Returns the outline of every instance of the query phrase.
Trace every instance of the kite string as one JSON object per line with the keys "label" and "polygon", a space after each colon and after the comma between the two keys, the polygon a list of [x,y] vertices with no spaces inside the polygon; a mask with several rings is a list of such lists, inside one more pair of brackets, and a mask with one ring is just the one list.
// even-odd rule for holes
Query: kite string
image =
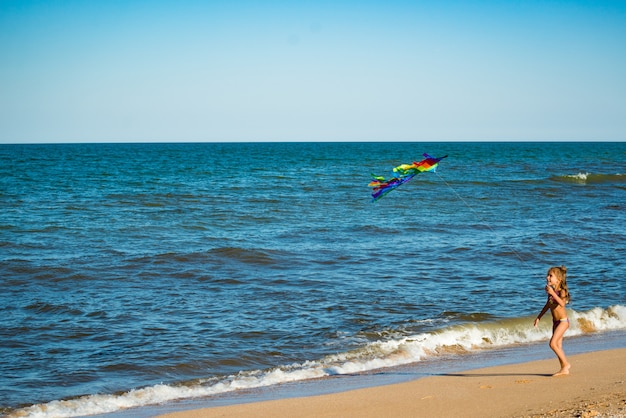
{"label": "kite string", "polygon": [[[457,191],[436,171],[433,171],[453,192],[478,219],[493,233],[496,233],[494,229],[475,211]],[[525,261],[521,256],[514,248],[509,245],[507,245],[510,249],[523,264]]]}

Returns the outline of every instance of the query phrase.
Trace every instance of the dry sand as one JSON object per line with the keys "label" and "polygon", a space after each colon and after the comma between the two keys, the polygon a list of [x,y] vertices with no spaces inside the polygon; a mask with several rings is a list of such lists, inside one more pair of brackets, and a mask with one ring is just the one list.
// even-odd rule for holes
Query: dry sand
{"label": "dry sand", "polygon": [[317,396],[276,400],[171,413],[163,416],[169,418],[224,417],[482,417],[626,417],[626,348],[575,355],[568,357],[572,366],[570,375],[557,377],[550,376],[559,369],[557,358],[520,364],[493,367],[451,374],[431,376],[410,382]]}

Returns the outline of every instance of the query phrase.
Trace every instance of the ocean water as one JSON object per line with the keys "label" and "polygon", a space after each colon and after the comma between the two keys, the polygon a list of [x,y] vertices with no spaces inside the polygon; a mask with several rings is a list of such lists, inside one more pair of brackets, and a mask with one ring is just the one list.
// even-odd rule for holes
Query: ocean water
{"label": "ocean water", "polygon": [[[508,348],[520,349],[550,339],[550,315],[534,330],[531,322],[546,301],[543,289],[548,266],[566,264],[572,301],[568,307],[572,325],[566,336],[592,339],[626,330],[626,143],[276,143],[0,145],[0,414],[11,416],[85,416],[218,396],[242,390],[398,367],[482,355]],[[377,202],[371,202],[370,173],[388,175],[394,166],[419,160],[424,152],[437,156],[447,155],[435,173],[423,173]]]}

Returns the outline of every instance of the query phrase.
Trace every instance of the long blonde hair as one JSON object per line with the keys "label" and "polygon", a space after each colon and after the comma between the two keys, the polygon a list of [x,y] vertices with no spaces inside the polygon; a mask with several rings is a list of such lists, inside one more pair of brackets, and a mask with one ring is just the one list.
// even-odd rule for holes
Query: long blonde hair
{"label": "long blonde hair", "polygon": [[559,267],[551,267],[548,271],[548,273],[554,273],[557,278],[558,278],[560,282],[560,286],[559,295],[566,303],[570,303],[571,297],[567,284],[566,277],[567,269],[563,264]]}

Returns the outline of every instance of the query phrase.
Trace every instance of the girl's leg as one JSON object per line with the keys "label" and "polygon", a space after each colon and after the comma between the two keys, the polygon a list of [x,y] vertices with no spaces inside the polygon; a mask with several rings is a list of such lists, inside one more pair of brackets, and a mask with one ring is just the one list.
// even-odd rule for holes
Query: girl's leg
{"label": "girl's leg", "polygon": [[559,322],[557,326],[553,330],[553,335],[550,341],[550,348],[554,351],[558,358],[561,366],[561,370],[552,376],[557,376],[569,374],[570,365],[566,357],[562,347],[563,336],[565,332],[569,327],[569,322]]}

